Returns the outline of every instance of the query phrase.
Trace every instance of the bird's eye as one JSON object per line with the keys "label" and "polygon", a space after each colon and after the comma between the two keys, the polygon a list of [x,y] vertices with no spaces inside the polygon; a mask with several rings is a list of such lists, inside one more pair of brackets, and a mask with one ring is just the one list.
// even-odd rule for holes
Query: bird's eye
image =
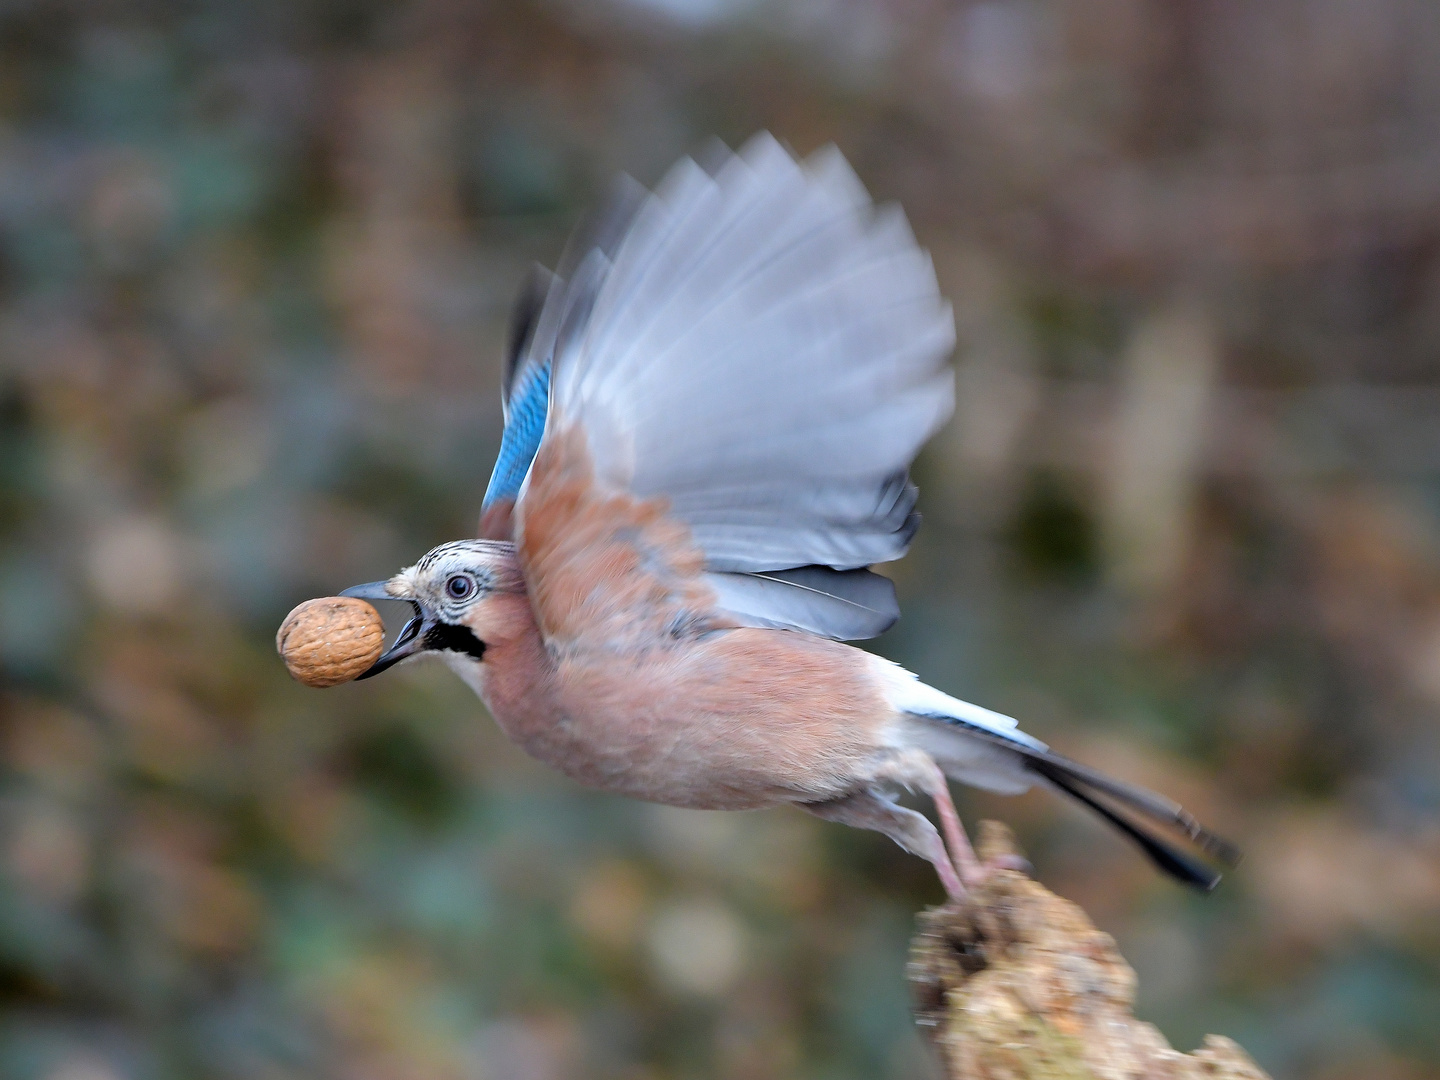
{"label": "bird's eye", "polygon": [[474,582],[469,576],[462,574],[456,574],[447,579],[446,586],[446,591],[451,598],[458,600],[464,600],[472,594],[475,588]]}

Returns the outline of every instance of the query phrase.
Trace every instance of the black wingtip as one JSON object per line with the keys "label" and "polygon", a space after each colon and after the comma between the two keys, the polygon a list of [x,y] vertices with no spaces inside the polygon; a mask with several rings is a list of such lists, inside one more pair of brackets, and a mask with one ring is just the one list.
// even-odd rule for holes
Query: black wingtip
{"label": "black wingtip", "polygon": [[536,262],[527,274],[512,306],[501,385],[502,402],[508,411],[510,397],[516,378],[534,338],[544,304],[559,279],[545,267]]}

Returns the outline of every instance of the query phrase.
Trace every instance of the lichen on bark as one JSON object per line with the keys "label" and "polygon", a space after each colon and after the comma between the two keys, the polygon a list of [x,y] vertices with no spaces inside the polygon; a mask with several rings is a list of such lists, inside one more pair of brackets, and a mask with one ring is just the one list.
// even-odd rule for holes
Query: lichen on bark
{"label": "lichen on bark", "polygon": [[[916,1017],[937,1051],[948,1080],[1270,1080],[1234,1041],[1211,1034],[1191,1056],[1174,1050],[1155,1027],[1132,1016],[1137,979],[1110,936],[1096,929],[1082,909],[1014,870],[997,870],[964,901],[922,912],[908,967]],[[1013,835],[997,822],[982,822],[980,840],[982,859],[1016,852]]]}

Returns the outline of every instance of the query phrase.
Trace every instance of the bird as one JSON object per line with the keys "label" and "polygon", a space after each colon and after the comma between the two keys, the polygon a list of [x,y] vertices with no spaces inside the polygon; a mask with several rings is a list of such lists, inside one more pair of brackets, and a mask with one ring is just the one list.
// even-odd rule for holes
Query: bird
{"label": "bird", "polygon": [[[475,537],[444,543],[389,578],[346,589],[339,595],[409,603],[412,617],[361,679],[423,657],[440,657],[478,694],[504,733],[529,754],[584,785],[656,803],[714,811],[792,806],[831,821],[880,832],[932,865],[949,897],[963,898],[996,868],[977,858],[956,810],[948,782],[1014,795],[1040,784],[1077,800],[1128,836],[1162,871],[1197,889],[1212,889],[1239,852],[1175,802],[1059,755],[1006,716],[941,692],[890,660],[849,643],[882,634],[900,615],[893,583],[870,568],[904,556],[919,525],[911,462],[953,412],[953,315],[901,209],[877,204],[833,145],[802,158],[764,132],[734,151],[718,144],[675,165],[652,191],[623,176],[568,243],[554,273],[536,266],[515,301],[502,378],[503,434]],[[939,824],[899,800],[906,791],[930,798]]]}

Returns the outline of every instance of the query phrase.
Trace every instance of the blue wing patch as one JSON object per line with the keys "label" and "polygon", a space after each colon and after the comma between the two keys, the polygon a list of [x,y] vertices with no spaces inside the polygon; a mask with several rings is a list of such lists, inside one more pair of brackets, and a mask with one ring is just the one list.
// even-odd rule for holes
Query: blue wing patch
{"label": "blue wing patch", "polygon": [[550,384],[551,360],[547,360],[522,376],[522,383],[512,391],[509,402],[510,408],[503,434],[501,447],[483,503],[485,509],[498,499],[516,497],[539,446],[546,422]]}

